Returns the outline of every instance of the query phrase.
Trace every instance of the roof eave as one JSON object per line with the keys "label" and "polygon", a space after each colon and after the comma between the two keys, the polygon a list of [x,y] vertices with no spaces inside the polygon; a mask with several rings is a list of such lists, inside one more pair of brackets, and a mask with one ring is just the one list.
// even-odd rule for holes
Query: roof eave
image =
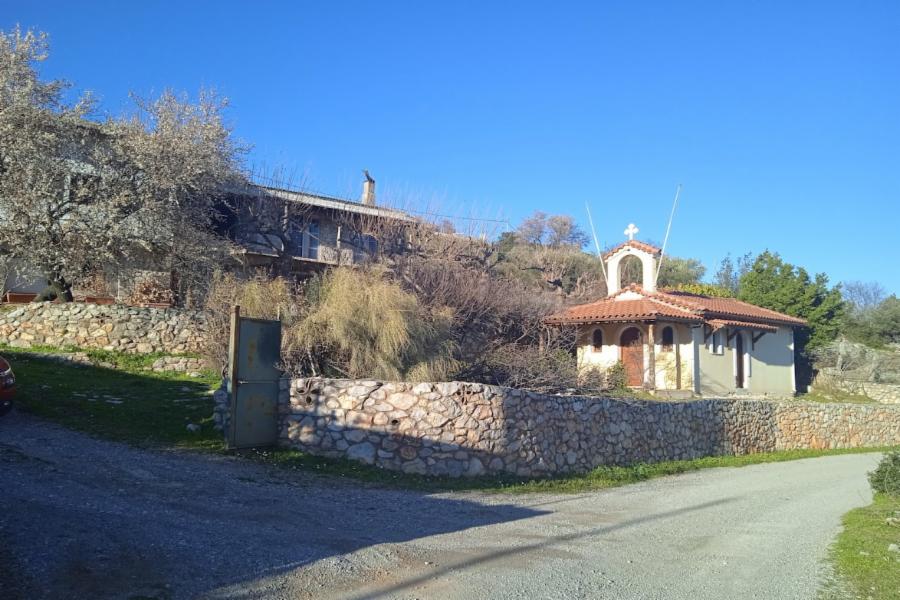
{"label": "roof eave", "polygon": [[702,324],[703,320],[699,318],[683,317],[677,317],[666,315],[653,315],[655,316],[632,317],[583,318],[547,317],[542,322],[548,325],[576,325],[631,322],[656,322],[665,321]]}

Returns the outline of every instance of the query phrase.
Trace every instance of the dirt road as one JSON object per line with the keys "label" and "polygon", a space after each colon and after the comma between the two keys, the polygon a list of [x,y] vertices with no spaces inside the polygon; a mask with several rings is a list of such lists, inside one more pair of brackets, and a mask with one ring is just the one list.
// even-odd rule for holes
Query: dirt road
{"label": "dirt road", "polygon": [[825,572],[821,562],[845,511],[871,501],[865,473],[877,463],[877,455],[847,455],[741,468],[709,470],[611,490],[575,495],[424,494],[420,492],[380,489],[311,474],[290,473],[237,459],[176,452],[150,452],[91,438],[19,414],[0,420],[0,598],[417,598],[424,599],[521,598],[721,598],[812,599]]}

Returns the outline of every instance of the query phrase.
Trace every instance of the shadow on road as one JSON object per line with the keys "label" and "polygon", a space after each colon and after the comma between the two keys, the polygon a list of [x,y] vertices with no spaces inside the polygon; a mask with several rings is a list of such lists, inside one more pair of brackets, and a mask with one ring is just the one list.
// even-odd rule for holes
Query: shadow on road
{"label": "shadow on road", "polygon": [[191,598],[289,571],[331,557],[338,557],[369,546],[393,543],[538,516],[547,511],[506,504],[488,505],[466,499],[441,497],[415,491],[382,489],[311,474],[291,473],[233,458],[176,452],[151,452],[89,437],[19,413],[0,423],[0,481],[6,507],[0,516],[0,537],[17,564],[3,567],[22,571],[21,595],[30,598],[93,597]]}

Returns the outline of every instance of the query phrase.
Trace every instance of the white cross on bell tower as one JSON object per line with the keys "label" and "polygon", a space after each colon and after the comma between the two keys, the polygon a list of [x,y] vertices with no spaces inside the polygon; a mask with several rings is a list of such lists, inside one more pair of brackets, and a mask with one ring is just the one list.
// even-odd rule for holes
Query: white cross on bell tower
{"label": "white cross on bell tower", "polygon": [[625,230],[624,229],[624,234],[629,237],[629,241],[633,240],[635,235],[639,232],[639,229],[631,222]]}

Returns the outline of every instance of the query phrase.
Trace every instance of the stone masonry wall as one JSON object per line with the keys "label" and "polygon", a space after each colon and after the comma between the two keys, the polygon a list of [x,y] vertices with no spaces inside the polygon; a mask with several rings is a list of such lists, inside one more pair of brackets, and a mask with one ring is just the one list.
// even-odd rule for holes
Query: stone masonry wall
{"label": "stone masonry wall", "polygon": [[348,458],[392,470],[429,475],[474,476],[489,473],[514,473],[523,477],[586,471],[603,464],[614,465],[793,449],[865,447],[900,444],[900,406],[832,404],[717,399],[676,402],[625,401],[602,398],[559,397],[472,383],[396,383],[310,378],[285,381],[279,407],[280,443],[319,455]]}
{"label": "stone masonry wall", "polygon": [[99,348],[134,353],[162,352],[172,354],[196,353],[201,351],[205,333],[206,321],[202,313],[195,311],[77,303],[58,303],[45,302],[25,304],[9,312],[0,312],[0,339],[15,347],[28,348],[38,345],[65,346],[69,345],[87,348]]}

